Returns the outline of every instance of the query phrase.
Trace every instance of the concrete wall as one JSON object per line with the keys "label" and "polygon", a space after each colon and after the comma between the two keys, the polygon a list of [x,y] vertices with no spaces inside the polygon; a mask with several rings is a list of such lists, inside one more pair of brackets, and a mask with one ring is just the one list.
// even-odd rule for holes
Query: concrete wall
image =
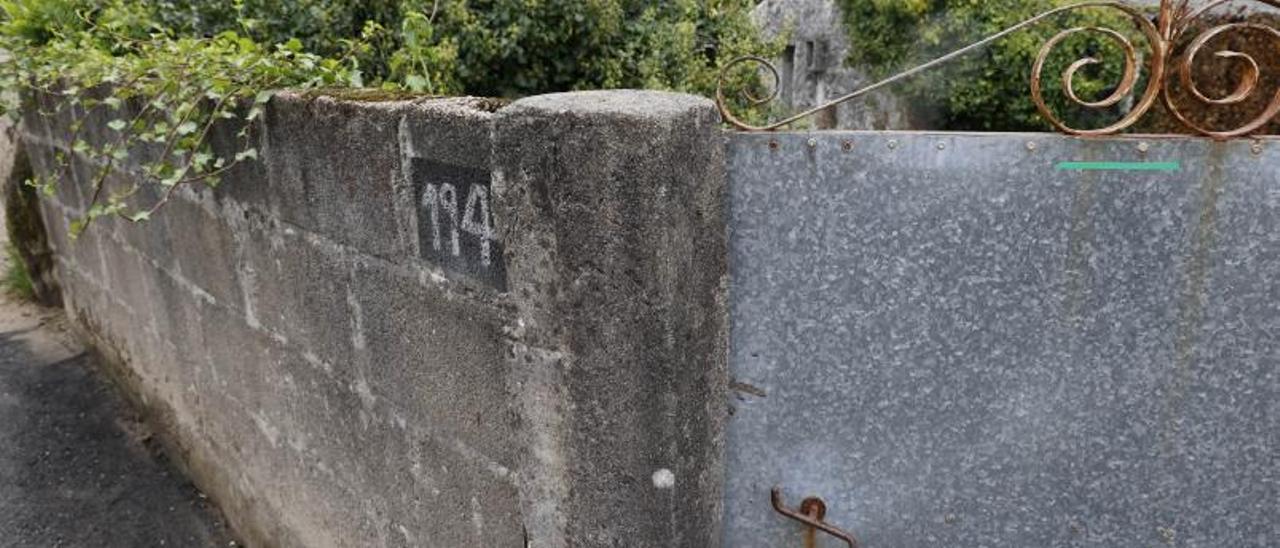
{"label": "concrete wall", "polygon": [[[251,545],[284,546],[708,546],[717,543],[724,356],[722,162],[715,108],[705,100],[675,95],[616,92],[549,96],[520,101],[495,114],[488,101],[468,98],[368,103],[286,94],[275,97],[254,132],[263,160],[237,168],[218,189],[182,189],[155,220],[136,225],[114,220],[97,222],[75,241],[68,238],[67,223],[86,208],[89,167],[81,162],[43,205],[69,314],[112,363],[120,383],[165,425],[172,451]],[[67,117],[28,115],[22,128],[37,172],[49,173],[68,133]],[[90,120],[89,139],[106,139],[105,120]],[[225,148],[233,127],[216,138]]]}

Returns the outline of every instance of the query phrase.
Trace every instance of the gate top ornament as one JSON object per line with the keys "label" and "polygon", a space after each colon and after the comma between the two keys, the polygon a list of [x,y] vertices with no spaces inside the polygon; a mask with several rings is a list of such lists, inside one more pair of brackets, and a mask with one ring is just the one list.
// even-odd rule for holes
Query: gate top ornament
{"label": "gate top ornament", "polygon": [[963,48],[784,119],[761,126],[749,124],[731,114],[725,96],[725,75],[741,63],[756,63],[771,72],[774,82],[772,93],[765,97],[758,97],[745,90],[741,94],[753,105],[765,104],[776,98],[783,83],[776,68],[766,59],[756,56],[739,57],[729,62],[722,70],[716,92],[716,102],[725,121],[743,131],[766,131],[781,128],[831,107],[854,99],[944,64],[1062,13],[1089,8],[1117,9],[1132,19],[1144,36],[1151,50],[1148,83],[1131,110],[1119,121],[1098,129],[1080,129],[1069,126],[1049,108],[1044,99],[1042,83],[1045,63],[1055,47],[1071,36],[1081,33],[1096,33],[1116,43],[1125,53],[1125,69],[1119,85],[1108,97],[1094,101],[1082,100],[1074,90],[1073,80],[1079,69],[1103,62],[1093,57],[1082,58],[1069,65],[1062,74],[1062,89],[1071,102],[1086,108],[1099,109],[1114,106],[1133,94],[1138,80],[1138,56],[1132,40],[1116,30],[1098,27],[1078,27],[1066,29],[1052,37],[1043,45],[1033,65],[1030,85],[1032,98],[1040,114],[1058,130],[1071,135],[1095,136],[1116,134],[1134,125],[1160,100],[1179,122],[1198,133],[1220,140],[1248,135],[1259,130],[1280,114],[1280,88],[1257,117],[1234,129],[1214,130],[1193,121],[1172,101],[1172,72],[1176,71],[1179,84],[1191,93],[1194,100],[1204,105],[1233,105],[1246,101],[1257,91],[1261,75],[1260,65],[1250,54],[1223,49],[1214,53],[1216,58],[1235,62],[1244,68],[1237,89],[1224,97],[1210,97],[1199,89],[1192,71],[1204,46],[1219,36],[1249,30],[1267,33],[1280,45],[1280,29],[1256,23],[1238,22],[1223,24],[1203,31],[1190,41],[1174,67],[1168,65],[1175,47],[1187,38],[1187,31],[1214,8],[1239,1],[1254,2],[1280,8],[1280,0],[1210,0],[1194,8],[1190,0],[1161,0],[1158,16],[1154,22],[1137,7],[1115,0],[1095,0],[1064,6],[1045,12]]}

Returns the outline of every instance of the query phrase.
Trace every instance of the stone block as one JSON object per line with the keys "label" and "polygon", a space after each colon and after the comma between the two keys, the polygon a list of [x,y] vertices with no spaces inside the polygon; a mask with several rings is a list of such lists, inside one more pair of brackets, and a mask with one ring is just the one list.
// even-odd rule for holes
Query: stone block
{"label": "stone block", "polygon": [[469,97],[458,97],[414,102],[405,108],[401,138],[406,156],[442,164],[488,171],[491,163],[490,136],[493,112],[499,105],[494,100]]}
{"label": "stone block", "polygon": [[155,259],[161,264],[174,263],[185,278],[212,296],[221,305],[240,309],[244,300],[237,273],[239,258],[234,230],[222,216],[211,212],[188,196],[177,196],[166,204],[160,218],[148,222],[162,222],[165,234],[153,237],[169,239],[169,249],[154,249]]}
{"label": "stone block", "polygon": [[[185,250],[175,246],[174,238],[167,224],[170,217],[180,217],[185,213],[179,208],[170,208],[165,206],[148,220],[140,222],[132,222],[114,218],[111,223],[118,238],[133,248],[144,257],[166,269],[173,269],[176,265],[175,258]],[[156,185],[145,185],[138,189],[137,196],[129,203],[135,208],[146,208],[162,199],[164,189]],[[193,223],[201,222],[199,217],[187,218],[178,219],[182,222]]]}
{"label": "stone block", "polygon": [[502,328],[505,319],[495,306],[465,295],[451,293],[380,261],[356,261],[355,294],[361,325],[362,354],[367,360],[365,375],[372,395],[386,400],[406,421],[429,426],[437,435],[456,440],[506,468],[514,467],[518,446],[514,443],[518,420],[506,384],[508,366]]}
{"label": "stone block", "polygon": [[401,258],[411,256],[412,250],[406,237],[407,227],[400,226],[396,216],[396,188],[403,175],[398,134],[405,103],[361,103],[282,92],[272,99],[267,109],[265,159],[271,183],[272,208],[282,220],[380,257]]}
{"label": "stone block", "polygon": [[346,252],[335,245],[267,217],[253,217],[247,221],[242,243],[247,313],[263,328],[283,336],[293,345],[336,367],[348,367],[352,359],[353,337],[351,313],[348,303],[348,291],[351,281],[351,274]]}
{"label": "stone block", "polygon": [[209,139],[214,155],[232,162],[238,153],[244,152],[248,147],[257,151],[257,158],[247,157],[230,167],[221,177],[221,182],[212,190],[219,202],[231,200],[243,207],[253,207],[263,211],[270,211],[272,206],[272,196],[274,189],[270,183],[265,157],[267,153],[263,136],[264,128],[261,117],[248,127],[246,137],[238,136],[244,126],[244,122],[233,120],[213,126]]}

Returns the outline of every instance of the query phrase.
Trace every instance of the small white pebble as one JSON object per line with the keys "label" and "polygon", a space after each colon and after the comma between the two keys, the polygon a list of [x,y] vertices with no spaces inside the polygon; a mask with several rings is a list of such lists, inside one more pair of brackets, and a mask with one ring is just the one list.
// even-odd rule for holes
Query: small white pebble
{"label": "small white pebble", "polygon": [[654,472],[652,476],[652,480],[655,487],[661,489],[668,489],[674,487],[675,476],[669,469],[663,468]]}

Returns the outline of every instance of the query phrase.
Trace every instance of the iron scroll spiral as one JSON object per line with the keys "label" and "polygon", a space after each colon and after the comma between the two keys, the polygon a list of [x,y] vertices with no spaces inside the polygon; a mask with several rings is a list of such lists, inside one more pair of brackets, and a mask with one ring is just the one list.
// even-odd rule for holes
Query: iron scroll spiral
{"label": "iron scroll spiral", "polygon": [[[1203,93],[1195,81],[1193,71],[1203,49],[1216,38],[1234,32],[1256,31],[1265,33],[1273,39],[1280,51],[1280,29],[1257,23],[1229,23],[1203,31],[1190,42],[1177,68],[1178,79],[1170,78],[1170,57],[1175,45],[1180,43],[1191,27],[1218,6],[1244,0],[1213,0],[1193,10],[1188,0],[1163,0],[1155,23],[1138,8],[1116,0],[1093,0],[1052,9],[960,49],[817,106],[765,125],[751,125],[732,113],[726,94],[726,75],[743,63],[755,63],[772,75],[772,92],[763,98],[742,90],[741,95],[752,106],[766,104],[776,99],[783,84],[776,66],[760,56],[737,57],[722,68],[716,91],[716,102],[725,122],[743,131],[767,131],[781,128],[831,107],[860,97],[968,54],[1015,33],[1066,12],[1096,8],[1116,10],[1130,18],[1142,34],[1151,52],[1146,68],[1148,78],[1144,89],[1130,110],[1118,121],[1097,129],[1073,128],[1055,114],[1045,101],[1043,85],[1045,65],[1055,48],[1072,36],[1084,33],[1096,34],[1113,42],[1123,51],[1125,64],[1121,79],[1113,92],[1101,100],[1084,100],[1075,90],[1075,77],[1082,68],[1103,62],[1093,57],[1082,58],[1069,65],[1062,74],[1062,91],[1070,102],[1088,110],[1112,107],[1134,94],[1139,80],[1138,49],[1126,35],[1112,29],[1097,27],[1076,27],[1059,32],[1044,44],[1034,62],[1030,84],[1031,98],[1042,117],[1061,132],[1074,135],[1093,136],[1121,133],[1138,122],[1161,100],[1174,118],[1195,132],[1217,139],[1225,139],[1254,133],[1280,115],[1280,88],[1260,114],[1238,128],[1221,131],[1213,130],[1193,121],[1172,99],[1174,81],[1188,90],[1195,101],[1207,106],[1234,105],[1244,102],[1261,89],[1259,82],[1264,81],[1259,62],[1247,53],[1225,50],[1213,53],[1216,60],[1239,63],[1243,68],[1236,91],[1222,97],[1210,97]],[[1280,0],[1248,0],[1279,8]]]}
{"label": "iron scroll spiral", "polygon": [[[1193,70],[1207,44],[1219,37],[1234,32],[1257,31],[1267,36],[1276,46],[1276,55],[1280,56],[1280,30],[1258,23],[1231,23],[1214,27],[1202,32],[1191,41],[1178,65],[1178,81],[1199,104],[1215,106],[1236,105],[1246,101],[1261,90],[1259,84],[1263,76],[1259,63],[1253,56],[1247,53],[1229,50],[1214,51],[1213,57],[1220,61],[1234,62],[1243,68],[1236,90],[1223,97],[1211,97],[1202,92],[1193,75]],[[1201,134],[1217,139],[1226,139],[1252,134],[1265,126],[1280,114],[1280,87],[1276,91],[1262,111],[1239,127],[1223,130],[1214,130],[1194,121],[1172,99],[1174,80],[1170,79],[1165,82],[1163,98],[1167,110],[1182,124]],[[1226,3],[1221,1],[1210,4],[1187,17],[1171,36],[1172,41],[1178,41],[1193,22],[1207,14],[1209,8]],[[1280,2],[1265,0],[1265,4],[1280,8]],[[1280,81],[1280,75],[1274,75],[1268,81]]]}

